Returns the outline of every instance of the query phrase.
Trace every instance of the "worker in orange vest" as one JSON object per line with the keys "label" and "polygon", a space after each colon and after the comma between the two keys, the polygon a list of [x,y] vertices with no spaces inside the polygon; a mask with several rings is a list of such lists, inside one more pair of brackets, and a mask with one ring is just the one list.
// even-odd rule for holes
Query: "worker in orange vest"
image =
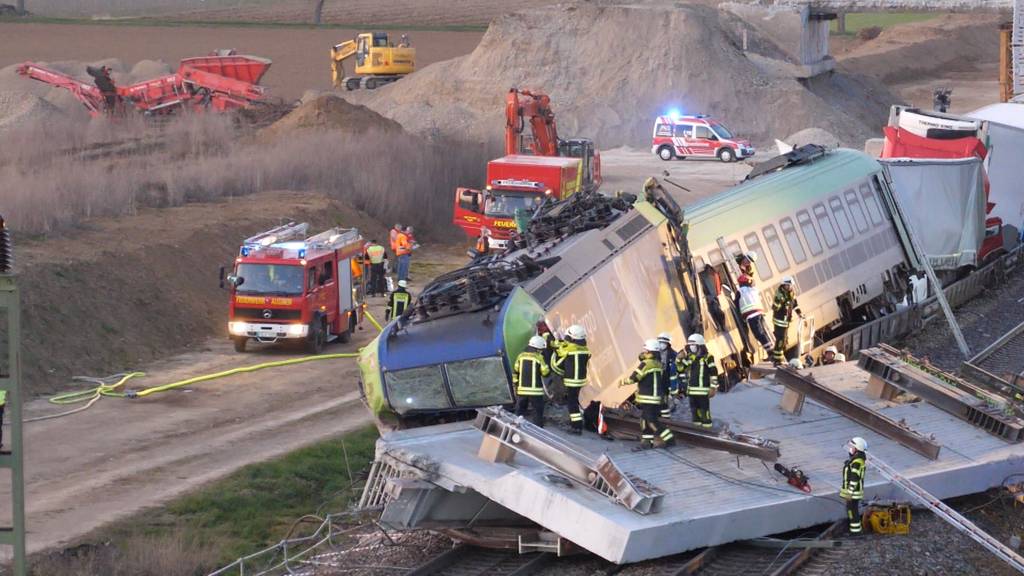
{"label": "worker in orange vest", "polygon": [[402,232],[402,226],[397,222],[389,232],[389,245],[391,249],[392,253],[397,255],[396,248],[396,241],[397,235]]}
{"label": "worker in orange vest", "polygon": [[486,256],[490,251],[490,230],[482,227],[480,236],[477,240],[475,250],[478,257]]}
{"label": "worker in orange vest", "polygon": [[403,231],[399,231],[395,238],[394,251],[397,257],[397,275],[399,281],[407,280],[409,270],[411,254],[413,246],[407,234]]}

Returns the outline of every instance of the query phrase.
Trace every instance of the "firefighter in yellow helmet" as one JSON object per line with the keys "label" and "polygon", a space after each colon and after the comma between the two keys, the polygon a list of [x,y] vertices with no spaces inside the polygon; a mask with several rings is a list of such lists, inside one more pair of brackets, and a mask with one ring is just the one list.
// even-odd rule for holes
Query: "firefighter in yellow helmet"
{"label": "firefighter in yellow helmet", "polygon": [[566,395],[566,401],[570,424],[570,433],[577,435],[582,435],[584,420],[579,401],[580,390],[587,384],[588,366],[591,355],[587,346],[585,329],[580,325],[572,325],[567,330],[566,339],[559,344],[555,350],[551,368],[563,379]]}
{"label": "firefighter in yellow helmet", "polygon": [[849,532],[854,535],[862,532],[861,515],[859,506],[864,494],[864,482],[866,463],[866,455],[867,443],[862,437],[853,437],[846,446],[849,456],[845,462],[842,473],[843,475],[840,496],[846,500]]}
{"label": "firefighter in yellow helmet", "polygon": [[543,378],[549,374],[550,370],[544,358],[543,353],[547,346],[546,340],[541,335],[535,335],[530,338],[527,349],[520,353],[514,363],[512,374],[512,382],[516,387],[517,403],[515,412],[517,416],[525,416],[532,405],[534,411],[532,420],[535,425],[543,427],[545,402],[545,394]]}
{"label": "firefighter in yellow helmet", "polygon": [[637,385],[635,401],[642,413],[641,428],[641,440],[640,449],[650,449],[654,447],[655,438],[659,437],[668,447],[674,445],[675,441],[671,430],[664,428],[659,419],[663,396],[668,384],[660,357],[662,345],[656,338],[645,341],[644,350],[639,357],[639,364],[627,381]]}
{"label": "firefighter in yellow helmet", "polygon": [[686,348],[677,360],[677,371],[682,380],[681,385],[685,386],[686,394],[689,398],[693,423],[709,429],[714,425],[710,411],[710,398],[718,388],[718,373],[714,358],[708,351],[704,337],[700,334],[691,334],[688,339]]}

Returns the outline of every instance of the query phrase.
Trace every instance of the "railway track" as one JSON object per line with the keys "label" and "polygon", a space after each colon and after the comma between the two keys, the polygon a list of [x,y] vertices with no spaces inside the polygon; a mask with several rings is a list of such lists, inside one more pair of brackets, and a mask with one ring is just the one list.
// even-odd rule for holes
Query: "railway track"
{"label": "railway track", "polygon": [[462,545],[442,553],[405,573],[405,576],[527,576],[537,573],[545,567],[555,558],[555,554],[543,553],[519,554],[516,550],[492,549],[466,545]]}

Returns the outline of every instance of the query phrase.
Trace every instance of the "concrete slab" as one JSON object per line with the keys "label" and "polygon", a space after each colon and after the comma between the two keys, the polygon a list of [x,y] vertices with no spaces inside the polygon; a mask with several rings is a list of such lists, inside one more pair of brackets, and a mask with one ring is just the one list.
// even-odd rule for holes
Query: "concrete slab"
{"label": "concrete slab", "polygon": [[941,499],[978,492],[998,484],[1007,474],[1024,469],[1024,445],[1004,442],[927,404],[898,404],[872,398],[865,393],[869,375],[850,363],[813,369],[816,379],[858,402],[874,408],[924,434],[933,434],[943,447],[937,460],[931,461],[807,399],[801,415],[788,414],[778,406],[784,389],[767,378],[743,385],[712,400],[712,411],[717,421],[728,424],[732,430],[779,440],[782,464],[801,467],[810,477],[813,492],[807,495],[788,486],[780,475],[759,460],[686,446],[645,452],[632,452],[633,442],[609,443],[587,434],[581,438],[566,436],[566,440],[593,454],[607,453],[624,470],[655,485],[666,493],[659,513],[640,515],[579,484],[568,486],[550,481],[551,470],[521,454],[508,463],[487,462],[477,456],[483,435],[468,422],[390,433],[378,441],[378,458],[386,455],[408,474],[413,473],[448,490],[473,491],[612,562],[627,563],[680,553],[688,550],[802,528],[842,518],[846,514],[838,492],[845,444],[851,436],[864,436],[870,445],[865,498],[901,498],[870,466],[870,454],[876,454]]}

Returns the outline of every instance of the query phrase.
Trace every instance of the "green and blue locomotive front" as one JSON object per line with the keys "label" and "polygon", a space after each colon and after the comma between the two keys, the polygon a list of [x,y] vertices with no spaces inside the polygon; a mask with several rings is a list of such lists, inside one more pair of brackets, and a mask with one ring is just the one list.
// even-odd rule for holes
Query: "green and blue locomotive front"
{"label": "green and blue locomotive front", "polygon": [[378,337],[362,349],[359,360],[363,393],[373,415],[383,427],[391,428],[468,418],[479,407],[510,404],[514,399],[509,371],[512,361],[526,346],[528,340],[535,332],[536,321],[543,317],[543,309],[523,290],[517,287],[500,306],[407,324],[399,330],[397,321],[389,323]]}

